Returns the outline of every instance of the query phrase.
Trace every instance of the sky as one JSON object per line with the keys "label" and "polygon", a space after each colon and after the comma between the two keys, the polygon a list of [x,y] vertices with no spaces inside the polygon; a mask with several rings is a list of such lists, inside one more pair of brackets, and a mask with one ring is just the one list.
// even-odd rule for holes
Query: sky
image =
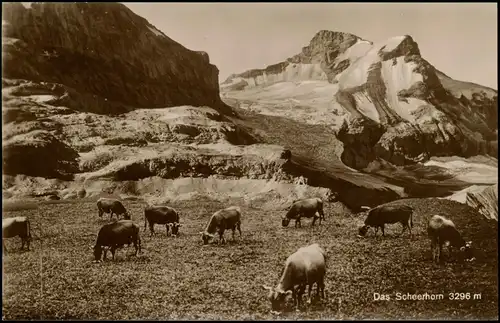
{"label": "sky", "polygon": [[169,37],[190,49],[206,51],[209,55],[211,63],[219,67],[219,82],[224,81],[230,74],[243,72],[249,69],[262,68],[279,62],[299,53],[319,30],[331,30],[351,33],[368,40],[376,42],[397,36],[410,35],[418,43],[422,56],[438,69],[454,79],[476,83],[497,89],[497,3],[222,3],[158,3],[123,3],[137,14],[145,18]]}

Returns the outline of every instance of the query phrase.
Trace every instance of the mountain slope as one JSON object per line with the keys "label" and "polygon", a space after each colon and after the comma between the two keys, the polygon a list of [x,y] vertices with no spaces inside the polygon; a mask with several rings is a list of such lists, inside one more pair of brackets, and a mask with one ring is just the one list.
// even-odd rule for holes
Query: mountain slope
{"label": "mountain slope", "polygon": [[[479,154],[497,155],[497,91],[484,87],[453,80],[437,70],[422,57],[417,43],[409,36],[395,37],[383,42],[373,43],[350,34],[328,31],[320,31],[314,36],[309,45],[303,48],[301,53],[284,61],[261,70],[253,70],[233,75],[220,85],[224,98],[232,98],[249,103],[254,111],[269,114],[276,114],[272,106],[281,100],[278,110],[288,110],[283,114],[290,117],[296,111],[296,119],[303,119],[318,113],[327,117],[312,122],[328,124],[338,131],[338,138],[345,144],[341,157],[344,164],[357,169],[365,169],[372,161],[381,158],[395,165],[405,165],[428,160],[432,156],[443,156],[458,155],[467,157]],[[309,83],[315,83],[309,89],[301,92]],[[302,111],[304,106],[310,109],[310,113]],[[319,92],[314,91],[320,86]]]}
{"label": "mountain slope", "polygon": [[183,105],[208,105],[218,109],[224,109],[219,97],[218,68],[211,64],[207,53],[190,50],[169,38],[143,18],[136,15],[124,5],[117,3],[104,3],[97,5],[90,3],[32,3],[28,9],[20,3],[3,3],[3,77],[63,84],[70,95],[77,96],[84,103],[73,105],[73,109],[98,113],[120,113],[140,108],[160,108]]}
{"label": "mountain slope", "polygon": [[[240,123],[230,107],[220,100],[217,68],[210,64],[206,53],[189,50],[169,38],[124,6],[116,3],[32,3],[28,5],[10,3],[4,5],[3,36],[4,75],[2,79],[3,153],[3,198],[45,197],[60,198],[93,197],[97,195],[133,196],[159,202],[189,198],[196,194],[204,194],[221,199],[242,198],[247,202],[274,206],[288,203],[293,199],[308,196],[328,196],[332,189],[341,189],[334,180],[314,184],[321,187],[301,184],[306,165],[280,146],[264,140]],[[371,187],[345,180],[351,189],[341,197],[348,206],[355,208],[363,204],[398,198],[401,194],[386,188]],[[367,192],[368,201],[357,201],[352,198],[359,190]],[[313,176],[321,177],[322,171],[314,171]]]}
{"label": "mountain slope", "polygon": [[[391,184],[404,187],[407,194],[421,196],[443,196],[435,191],[459,191],[472,184],[491,185],[491,181],[473,175],[465,176],[474,165],[467,166],[467,161],[456,170],[452,171],[447,166],[431,164],[435,158],[456,158],[460,156],[467,158],[478,155],[489,155],[497,161],[497,91],[480,85],[454,80],[436,69],[421,56],[417,43],[409,36],[395,37],[382,42],[374,43],[351,34],[329,31],[319,31],[299,54],[266,68],[232,75],[220,84],[222,100],[233,106],[237,106],[249,112],[270,116],[280,116],[310,125],[324,125],[332,130],[335,157],[325,158],[325,162],[347,174],[356,169],[376,176]],[[488,169],[491,178],[496,180],[498,166],[496,161],[495,166]],[[310,159],[321,160],[321,156],[311,155]]]}

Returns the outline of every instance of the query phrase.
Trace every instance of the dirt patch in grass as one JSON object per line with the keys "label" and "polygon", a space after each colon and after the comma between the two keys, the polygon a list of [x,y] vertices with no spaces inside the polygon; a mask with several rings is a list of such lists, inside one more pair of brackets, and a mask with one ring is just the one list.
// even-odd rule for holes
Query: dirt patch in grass
{"label": "dirt patch in grass", "polygon": [[[304,220],[302,228],[282,228],[280,222],[281,211],[242,207],[242,239],[232,243],[230,232],[226,233],[227,246],[201,246],[200,234],[213,211],[228,205],[208,200],[180,201],[170,204],[180,210],[182,226],[180,237],[166,237],[164,226],[156,226],[157,235],[151,238],[142,228],[144,202],[124,201],[134,220],[141,225],[143,253],[132,257],[133,248],[118,251],[117,260],[93,265],[91,247],[94,243],[98,229],[107,221],[98,218],[95,201],[80,200],[73,203],[41,204],[39,209],[3,213],[5,217],[27,215],[31,218],[34,241],[30,252],[19,252],[20,241],[17,237],[6,241],[10,253],[4,257],[4,273],[3,312],[6,319],[274,319],[262,284],[274,285],[287,256],[301,246],[316,242],[320,243],[329,254],[326,284],[327,300],[305,308],[300,312],[285,312],[279,318],[294,319],[410,318],[419,319],[453,318],[470,319],[498,319],[497,265],[497,222],[488,222],[470,207],[451,201],[432,199],[411,199],[392,203],[407,203],[415,208],[413,238],[399,235],[400,225],[388,226],[386,238],[357,238],[356,229],[363,222],[364,214],[351,214],[336,203],[325,206],[327,220],[322,224],[311,228],[309,220]],[[478,250],[477,262],[463,263],[449,259],[442,265],[432,265],[428,238],[425,232],[426,219],[434,213],[444,214],[452,219],[467,240],[473,240]],[[407,293],[442,293],[446,299],[439,301],[396,301],[396,292]],[[481,300],[450,301],[447,295],[452,292],[481,293]],[[392,301],[373,301],[373,293],[391,294]]]}

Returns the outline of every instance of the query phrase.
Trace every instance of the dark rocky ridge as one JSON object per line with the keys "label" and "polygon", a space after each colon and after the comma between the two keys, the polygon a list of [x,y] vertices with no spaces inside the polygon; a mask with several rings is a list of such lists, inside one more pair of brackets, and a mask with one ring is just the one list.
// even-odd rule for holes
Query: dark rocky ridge
{"label": "dark rocky ridge", "polygon": [[160,108],[183,105],[210,106],[226,113],[231,111],[220,101],[217,67],[209,63],[208,53],[189,50],[166,36],[145,20],[135,14],[124,5],[117,3],[32,3],[30,8],[26,8],[20,3],[3,4],[3,49],[4,68],[3,77],[16,79],[25,79],[63,84],[68,90],[80,94],[89,104],[79,108],[83,111],[108,114],[125,112],[138,108]]}

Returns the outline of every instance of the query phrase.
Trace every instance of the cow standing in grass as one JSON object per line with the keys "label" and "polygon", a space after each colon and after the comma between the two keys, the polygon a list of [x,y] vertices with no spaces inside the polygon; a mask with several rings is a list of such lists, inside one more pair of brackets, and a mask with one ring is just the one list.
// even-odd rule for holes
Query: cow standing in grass
{"label": "cow standing in grass", "polygon": [[431,250],[434,263],[435,262],[440,262],[443,245],[449,244],[450,249],[450,253],[453,248],[457,248],[464,254],[466,259],[469,261],[473,260],[471,247],[472,241],[466,242],[456,228],[453,222],[443,216],[437,215],[433,215],[429,220],[427,228],[428,235],[431,241]]}
{"label": "cow standing in grass", "polygon": [[170,207],[166,206],[156,206],[152,205],[146,207],[144,211],[144,217],[145,215],[144,224],[144,231],[148,223],[149,225],[151,236],[155,234],[154,229],[154,225],[157,224],[165,225],[168,236],[170,227],[171,229],[172,235],[177,236],[181,225],[179,222],[179,216],[178,212],[174,209]]}
{"label": "cow standing in grass", "polygon": [[[322,199],[318,198],[309,198],[307,199],[295,200],[290,208],[287,212],[285,216],[282,217],[282,226],[287,227],[291,219],[295,219],[295,227],[302,225],[300,221],[301,217],[309,218],[313,217],[312,224],[313,227],[315,223],[318,218],[321,225],[321,221],[325,219],[323,209],[323,203]],[[319,214],[319,217],[316,215]]]}
{"label": "cow standing in grass", "polygon": [[30,229],[30,222],[28,218],[24,216],[17,217],[6,218],[2,220],[2,239],[3,249],[5,253],[7,253],[7,249],[5,245],[4,239],[19,236],[21,239],[21,246],[20,250],[23,250],[25,243],[28,251],[30,250],[30,242],[32,239]]}
{"label": "cow standing in grass", "polygon": [[129,220],[130,220],[130,216],[127,211],[123,205],[120,201],[116,199],[106,198],[101,198],[97,201],[97,205],[99,213],[99,218],[100,216],[101,218],[104,213],[109,213],[110,215],[110,219],[112,219],[113,215],[116,214],[119,219],[119,215],[123,215],[124,219]]}
{"label": "cow standing in grass", "polygon": [[209,241],[215,237],[215,233],[218,232],[219,234],[219,238],[218,243],[225,243],[226,241],[223,235],[225,230],[231,229],[233,241],[235,241],[235,230],[238,229],[241,239],[241,212],[240,208],[235,206],[231,206],[231,207],[217,211],[211,217],[204,231],[200,232],[202,236],[203,244],[205,245],[209,243]]}
{"label": "cow standing in grass", "polygon": [[115,260],[115,253],[116,249],[121,248],[126,244],[129,245],[133,242],[135,249],[135,256],[141,249],[141,242],[139,232],[140,230],[139,225],[130,220],[119,220],[118,221],[103,225],[99,231],[95,245],[93,248],[95,260],[100,261],[104,250],[103,260],[106,260],[107,248],[109,248],[112,254],[112,259]]}
{"label": "cow standing in grass", "polygon": [[324,280],[326,272],[326,252],[316,243],[305,247],[299,248],[296,252],[289,256],[286,261],[279,281],[275,288],[263,285],[261,286],[265,289],[270,291],[268,297],[271,303],[272,311],[279,311],[285,301],[287,295],[292,294],[297,311],[300,306],[302,296],[307,286],[308,288],[308,303],[311,303],[311,289],[315,283],[317,286],[317,295],[321,295],[324,300]]}
{"label": "cow standing in grass", "polygon": [[371,209],[364,207],[370,209],[364,223],[364,226],[360,227],[358,231],[360,236],[365,236],[369,228],[372,227],[375,229],[375,236],[380,228],[384,237],[385,235],[385,224],[392,224],[399,223],[403,226],[401,234],[408,228],[411,237],[412,234],[411,229],[413,226],[413,210],[410,206],[404,205],[382,205]]}

